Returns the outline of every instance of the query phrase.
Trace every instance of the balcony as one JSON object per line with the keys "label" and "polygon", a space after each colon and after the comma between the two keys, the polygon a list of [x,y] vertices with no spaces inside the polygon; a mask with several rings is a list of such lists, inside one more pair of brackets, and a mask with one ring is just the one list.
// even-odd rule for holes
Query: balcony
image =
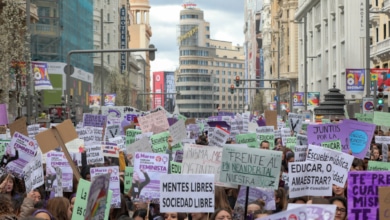
{"label": "balcony", "polygon": [[377,27],[379,25],[380,19],[380,15],[379,13],[375,13],[376,12],[378,11],[374,10],[373,11],[374,13],[371,13],[370,14],[370,23],[375,27]]}
{"label": "balcony", "polygon": [[378,59],[378,58],[383,61],[388,60],[390,59],[390,38],[387,39],[382,41],[373,46],[371,46],[370,51],[370,56],[373,61]]}
{"label": "balcony", "polygon": [[382,10],[387,13],[390,13],[390,0],[384,0],[383,5],[383,6]]}

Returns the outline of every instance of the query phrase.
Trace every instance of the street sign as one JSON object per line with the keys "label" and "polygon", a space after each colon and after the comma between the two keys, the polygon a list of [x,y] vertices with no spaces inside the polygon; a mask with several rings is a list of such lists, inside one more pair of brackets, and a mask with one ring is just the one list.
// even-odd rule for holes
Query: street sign
{"label": "street sign", "polygon": [[370,97],[366,97],[364,98],[363,99],[363,113],[371,113],[373,112],[375,107],[374,104],[374,99]]}

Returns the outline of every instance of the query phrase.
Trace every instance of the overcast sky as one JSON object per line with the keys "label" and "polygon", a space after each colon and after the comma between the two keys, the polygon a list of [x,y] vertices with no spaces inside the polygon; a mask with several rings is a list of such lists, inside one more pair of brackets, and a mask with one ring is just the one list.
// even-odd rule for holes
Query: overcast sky
{"label": "overcast sky", "polygon": [[[180,20],[180,11],[182,9],[183,0],[150,0],[151,9],[150,10],[150,24],[152,28],[152,32],[151,43],[155,45],[158,50],[156,54],[156,60],[151,62],[151,71],[174,71],[179,65],[179,52],[177,42],[177,33]],[[198,5],[196,6],[204,11],[204,17],[206,21],[210,22],[210,33],[212,39],[227,41],[231,41],[234,45],[238,44],[242,45],[244,41],[243,27],[244,25],[244,0],[193,0],[192,2]]]}

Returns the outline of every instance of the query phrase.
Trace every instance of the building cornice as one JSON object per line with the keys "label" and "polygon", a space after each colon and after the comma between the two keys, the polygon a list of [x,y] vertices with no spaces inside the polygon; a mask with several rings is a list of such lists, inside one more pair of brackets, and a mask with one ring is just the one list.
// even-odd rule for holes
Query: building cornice
{"label": "building cornice", "polygon": [[319,0],[304,0],[306,1],[299,5],[298,4],[297,12],[296,10],[295,16],[295,20],[299,20],[303,18],[307,13],[309,11],[317,4],[321,1]]}

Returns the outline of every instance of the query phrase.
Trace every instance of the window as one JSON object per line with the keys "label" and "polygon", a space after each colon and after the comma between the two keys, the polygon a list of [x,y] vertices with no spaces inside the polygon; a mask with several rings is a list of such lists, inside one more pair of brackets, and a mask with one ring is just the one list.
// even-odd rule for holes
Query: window
{"label": "window", "polygon": [[209,31],[210,29],[210,27],[208,26],[206,26],[206,30]]}
{"label": "window", "polygon": [[39,18],[38,23],[41,24],[50,24],[50,8],[48,7],[38,7],[38,14]]}
{"label": "window", "polygon": [[107,44],[110,44],[110,33],[107,33]]}
{"label": "window", "polygon": [[206,39],[210,39],[210,35],[206,35]]}
{"label": "window", "polygon": [[108,12],[107,14],[107,22],[111,21],[110,18],[110,14]]}
{"label": "window", "polygon": [[380,29],[376,28],[376,42],[380,41],[379,40],[379,30]]}
{"label": "window", "polygon": [[107,55],[107,61],[109,65],[110,63],[110,55]]}
{"label": "window", "polygon": [[387,36],[386,37],[387,32],[386,28],[387,30],[386,25],[387,24],[383,24],[383,28],[384,38],[385,40]]}

